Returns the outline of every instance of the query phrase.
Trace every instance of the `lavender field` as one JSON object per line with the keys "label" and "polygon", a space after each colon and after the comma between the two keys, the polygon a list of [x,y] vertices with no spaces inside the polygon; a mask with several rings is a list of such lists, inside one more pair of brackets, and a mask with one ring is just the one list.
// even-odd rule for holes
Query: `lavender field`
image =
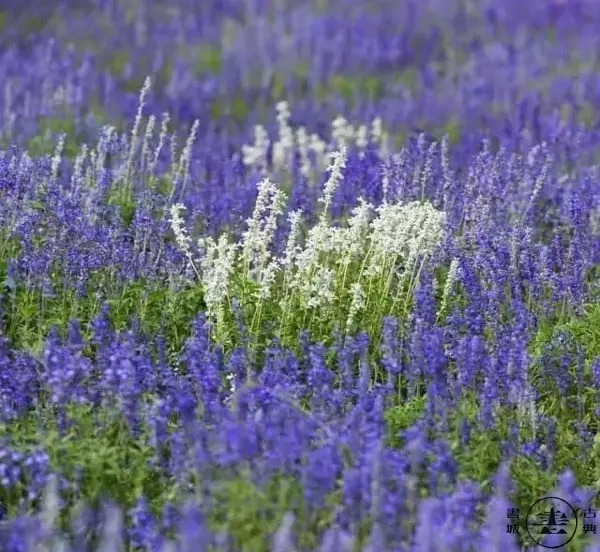
{"label": "lavender field", "polygon": [[57,0],[48,2],[0,2],[0,552],[435,552],[600,551],[600,2],[594,0]]}

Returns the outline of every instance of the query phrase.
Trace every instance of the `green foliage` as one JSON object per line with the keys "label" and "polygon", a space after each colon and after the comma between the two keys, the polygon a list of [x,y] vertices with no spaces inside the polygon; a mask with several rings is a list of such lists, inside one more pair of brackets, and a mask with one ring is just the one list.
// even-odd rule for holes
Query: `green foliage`
{"label": "green foliage", "polygon": [[196,73],[198,77],[208,74],[219,74],[222,67],[221,49],[212,45],[202,45],[197,50],[197,58]]}
{"label": "green foliage", "polygon": [[[491,480],[507,455],[507,444],[509,440],[511,427],[517,428],[516,441],[519,450],[537,437],[542,443],[546,442],[546,436],[541,428],[534,432],[528,420],[524,420],[508,409],[497,410],[494,427],[490,430],[482,427],[478,417],[482,405],[473,396],[467,395],[459,406],[450,410],[447,422],[450,429],[444,437],[449,443],[459,466],[459,479],[473,481],[480,484],[484,492],[493,492]],[[557,475],[568,469],[573,469],[579,485],[597,488],[600,483],[600,438],[596,438],[595,444],[585,457],[581,456],[582,445],[580,437],[567,410],[558,411],[551,406],[545,414],[557,420],[556,451],[553,464],[547,470],[538,461],[521,450],[514,457],[511,463],[511,474],[515,489],[510,498],[513,504],[522,509],[527,509],[538,500],[547,495],[557,484]],[[389,425],[389,441],[394,446],[402,446],[404,440],[397,435],[421,419],[424,407],[424,397],[414,401],[392,406],[385,415]],[[461,442],[461,426],[464,420],[472,427],[467,444]],[[578,533],[573,550],[583,550],[586,539]],[[426,481],[426,475],[423,471],[419,476],[422,483]],[[522,544],[533,544],[525,539]],[[595,404],[588,404],[589,408],[595,408]],[[526,534],[524,524],[521,533]]]}
{"label": "green foliage", "polygon": [[[126,509],[134,508],[138,498],[145,497],[154,515],[159,515],[166,504],[183,504],[188,492],[152,462],[154,449],[150,446],[146,430],[135,438],[116,410],[103,408],[97,411],[87,406],[72,405],[68,411],[69,428],[64,435],[57,430],[55,414],[48,408],[26,416],[8,426],[0,426],[0,439],[8,439],[10,445],[26,452],[41,446],[48,453],[52,470],[69,480],[78,482],[78,493],[65,493],[66,507],[61,513],[61,521],[64,529],[79,498],[97,508],[103,500],[110,498]],[[303,544],[312,548],[316,547],[318,531],[332,520],[335,504],[330,500],[316,511],[306,508],[301,483],[294,478],[277,475],[262,485],[252,483],[247,473],[228,470],[221,473],[215,472],[209,480],[214,489],[214,505],[209,514],[208,522],[215,531],[228,529],[240,549],[258,552],[269,548],[271,536],[279,526],[285,512],[296,511],[296,525],[301,531]],[[19,501],[26,499],[27,489],[23,479],[23,486],[10,493],[0,487],[0,500],[7,506],[9,515],[16,514]],[[194,484],[202,484],[199,479]]]}
{"label": "green foliage", "polygon": [[[512,427],[517,433],[510,438],[517,440],[519,450],[510,466],[515,489],[511,497],[513,504],[527,508],[557,485],[557,475],[571,468],[580,486],[600,488],[600,429],[596,415],[597,393],[590,379],[589,364],[600,355],[600,306],[594,305],[588,308],[584,316],[571,318],[564,322],[544,320],[529,346],[534,360],[530,369],[530,379],[540,394],[536,403],[538,412],[556,424],[556,451],[551,465],[546,468],[521,448],[535,440],[549,446],[545,427],[533,427],[527,415],[503,409],[496,412],[494,427],[490,430],[483,428],[477,417],[482,405],[474,396],[466,395],[459,406],[450,410],[448,422],[450,430],[445,437],[450,443],[460,468],[459,478],[479,482],[484,490],[492,491],[491,480],[507,453],[505,447]],[[541,358],[551,358],[551,347],[559,337],[574,357],[581,351],[586,362],[581,387],[573,384],[566,399],[557,399],[556,384],[549,381]],[[389,441],[394,446],[402,446],[402,440],[397,434],[419,421],[424,407],[424,397],[414,401],[402,402],[390,408],[386,416],[389,426]],[[591,443],[583,444],[577,421],[584,423],[590,433]],[[461,426],[465,420],[472,429],[466,446],[461,440]],[[586,540],[583,534],[578,534],[572,545],[572,550],[583,550]],[[577,376],[576,362],[571,362],[568,370],[575,383]],[[532,544],[525,540],[522,544]]]}
{"label": "green foliage", "polygon": [[[79,481],[81,495],[92,504],[98,504],[103,499],[109,497],[131,508],[139,496],[146,496],[151,503],[164,499],[165,477],[148,466],[153,450],[141,439],[133,439],[119,414],[106,411],[94,411],[92,407],[71,405],[68,411],[69,429],[62,436],[57,429],[55,414],[49,409],[40,409],[34,414],[30,414],[7,426],[0,426],[0,438],[7,438],[9,443],[21,450],[28,451],[36,447],[42,447],[49,455],[52,469],[70,481]],[[18,497],[13,496],[11,501],[1,500],[10,509],[16,507]],[[27,493],[24,487],[21,492]]]}
{"label": "green foliage", "polygon": [[227,115],[231,117],[232,120],[236,125],[244,121],[249,111],[249,107],[242,96],[236,96],[232,98],[219,98],[214,100],[211,105],[211,116],[216,120],[224,117]]}
{"label": "green foliage", "polygon": [[[191,322],[205,309],[202,289],[196,285],[179,286],[170,288],[161,283],[145,281],[140,279],[116,286],[109,270],[95,274],[88,285],[89,293],[79,295],[72,291],[59,289],[60,277],[54,281],[60,291],[53,297],[44,297],[40,289],[28,289],[19,284],[14,293],[3,298],[5,325],[4,331],[15,347],[22,347],[40,352],[51,328],[55,326],[64,333],[67,327],[69,319],[76,318],[81,321],[83,329],[99,314],[101,307],[97,293],[103,292],[111,308],[111,322],[116,330],[126,330],[134,318],[139,320],[144,331],[151,335],[162,332],[170,345],[172,351],[180,351],[189,335]],[[6,269],[0,264],[0,279],[5,279]]]}

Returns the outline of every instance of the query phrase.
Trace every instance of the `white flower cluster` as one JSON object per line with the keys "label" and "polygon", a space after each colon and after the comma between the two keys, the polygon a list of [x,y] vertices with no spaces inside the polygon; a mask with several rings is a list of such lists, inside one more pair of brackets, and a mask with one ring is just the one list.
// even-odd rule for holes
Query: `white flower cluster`
{"label": "white flower cluster", "polygon": [[272,258],[270,247],[274,238],[277,225],[277,218],[284,213],[286,197],[284,193],[266,177],[258,185],[258,196],[252,217],[246,221],[248,227],[243,236],[242,253],[245,266],[245,273],[256,283],[260,285],[260,299],[267,299],[270,294],[270,287],[274,282],[279,266],[279,260]]}
{"label": "white flower cluster", "polygon": [[[354,209],[346,227],[332,227],[322,221],[309,230],[304,248],[299,248],[294,242],[294,250],[286,250],[286,260],[294,259],[292,274],[289,279],[289,287],[296,292],[308,308],[315,308],[324,306],[333,300],[332,289],[336,286],[336,277],[341,280],[341,291],[351,290],[353,305],[352,310],[357,311],[363,303],[362,290],[358,287],[363,279],[370,280],[383,276],[385,281],[395,274],[403,278],[413,275],[419,257],[431,254],[443,239],[446,218],[445,213],[435,210],[430,204],[410,203],[405,205],[387,204],[377,208],[361,199],[361,204]],[[354,262],[361,262],[361,270],[353,288],[352,279],[356,276],[348,274],[348,267]],[[328,272],[323,272],[334,267],[335,279]],[[371,212],[377,213],[372,221]],[[399,264],[403,269],[398,272]]]}
{"label": "white flower cluster", "polygon": [[186,208],[181,204],[174,204],[170,210],[170,221],[177,245],[184,252],[198,279],[203,286],[208,314],[220,316],[224,300],[227,298],[230,279],[236,265],[236,250],[239,245],[229,243],[226,234],[220,236],[217,242],[210,236],[200,238],[198,242],[198,250],[202,253],[200,261],[194,258],[191,248],[192,241],[185,228],[181,213]]}
{"label": "white flower cluster", "polygon": [[383,154],[388,153],[388,136],[384,131],[381,119],[378,117],[372,121],[370,130],[367,125],[352,126],[344,117],[338,116],[332,123],[332,137],[334,146],[339,149],[345,148],[349,148],[354,144],[359,150],[359,155],[364,155],[364,151],[367,147],[369,143],[369,139],[376,144]]}
{"label": "white flower cluster", "polygon": [[267,154],[270,142],[266,129],[260,125],[254,127],[254,145],[246,145],[242,146],[243,159],[244,165],[253,167],[264,174],[267,169]]}
{"label": "white flower cluster", "polygon": [[411,266],[420,254],[431,253],[441,240],[446,220],[445,213],[438,211],[430,204],[415,201],[407,204],[391,204],[385,203],[376,209],[378,216],[371,224],[371,255],[370,262],[366,271],[366,275],[373,276],[381,274],[386,265],[386,260],[400,258],[405,259],[406,264]]}
{"label": "white flower cluster", "polygon": [[205,253],[200,261],[201,273],[201,277],[205,294],[204,299],[207,305],[208,313],[220,315],[223,303],[228,296],[229,283],[235,267],[238,244],[228,242],[228,235],[222,234],[216,242],[212,237],[208,237],[200,238],[198,243],[200,251]]}
{"label": "white flower cluster", "polygon": [[[444,238],[446,215],[426,202],[388,203],[376,207],[361,198],[345,225],[332,225],[326,218],[336,187],[342,182],[347,153],[345,148],[331,155],[330,176],[324,187],[322,199],[323,209],[317,223],[307,231],[306,238],[302,240],[302,213],[298,211],[289,214],[290,230],[286,247],[280,259],[270,252],[278,220],[284,214],[286,196],[267,176],[258,185],[258,195],[253,215],[247,222],[247,229],[239,246],[230,244],[224,235],[215,243],[210,237],[199,241],[204,254],[198,265],[200,269],[199,279],[204,287],[209,312],[218,314],[228,296],[228,289],[233,273],[240,271],[242,279],[258,285],[258,295],[251,299],[262,301],[274,296],[278,272],[282,269],[283,277],[277,298],[285,320],[285,314],[299,308],[312,312],[346,302],[348,307],[345,311],[347,330],[351,327],[360,312],[368,308],[370,296],[378,301],[401,289],[407,277],[412,282],[423,259],[433,253]],[[172,208],[171,224],[178,244],[195,268],[196,264],[190,250],[190,240],[183,228],[179,213],[182,207],[177,205]],[[447,300],[458,266],[454,260],[444,291]]]}
{"label": "white flower cluster", "polygon": [[171,227],[174,234],[176,242],[180,250],[185,254],[188,259],[193,265],[193,261],[191,249],[191,239],[188,235],[184,227],[184,221],[180,213],[186,208],[181,204],[173,204],[170,209],[170,217]]}
{"label": "white flower cluster", "polygon": [[[331,142],[327,143],[314,133],[309,135],[305,127],[301,126],[295,130],[289,125],[290,111],[287,102],[283,101],[276,105],[277,114],[278,138],[273,144],[272,165],[273,172],[288,171],[297,152],[301,159],[300,172],[314,183],[327,166],[328,157],[334,152],[356,147],[362,157],[370,141],[376,145],[384,157],[388,151],[388,136],[384,131],[381,119],[377,118],[372,121],[370,128],[366,125],[354,126],[343,117],[339,116],[331,124]],[[243,163],[265,175],[267,171],[267,153],[271,142],[265,128],[261,125],[257,125],[254,130],[254,143],[242,146]]]}

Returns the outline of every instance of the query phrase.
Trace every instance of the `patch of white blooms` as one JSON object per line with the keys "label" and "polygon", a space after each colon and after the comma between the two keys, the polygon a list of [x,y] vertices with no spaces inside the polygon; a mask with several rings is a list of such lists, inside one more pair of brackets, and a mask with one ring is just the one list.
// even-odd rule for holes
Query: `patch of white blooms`
{"label": "patch of white blooms", "polygon": [[242,146],[243,161],[246,166],[250,166],[262,173],[266,173],[267,167],[267,154],[270,142],[266,129],[262,125],[257,125],[254,130],[254,144]]}
{"label": "patch of white blooms", "polygon": [[174,234],[177,245],[182,252],[184,253],[194,270],[199,279],[200,276],[193,259],[191,247],[192,241],[187,232],[184,221],[180,213],[186,208],[181,204],[173,204],[170,209],[170,221],[172,230]]}
{"label": "patch of white blooms", "polygon": [[[341,278],[341,288],[351,290],[352,301],[350,310],[352,318],[364,304],[364,298],[358,285],[353,287],[352,276],[347,273],[350,263],[362,261],[362,268],[359,278],[371,279],[396,273],[398,264],[402,265],[401,278],[414,274],[419,258],[431,254],[443,239],[446,219],[446,215],[427,203],[414,202],[403,205],[386,203],[376,208],[361,198],[345,227],[334,227],[327,223],[324,209],[317,224],[309,230],[303,249],[299,249],[295,240],[289,244],[285,255],[287,266],[294,260],[292,274],[289,280],[289,287],[298,294],[303,304],[310,309],[327,306],[334,299],[335,276]],[[329,206],[328,195],[334,190],[337,179],[335,164],[341,165],[340,158],[344,156],[340,153],[332,165],[330,178],[326,185],[322,202],[325,208]]]}
{"label": "patch of white blooms", "polygon": [[218,319],[222,314],[223,302],[227,298],[230,279],[235,267],[237,244],[229,243],[227,235],[222,234],[216,242],[211,236],[201,237],[198,241],[198,249],[201,254],[200,261],[194,258],[191,247],[192,241],[185,228],[181,213],[186,207],[181,204],[174,204],[170,210],[170,223],[177,245],[186,256],[198,279],[203,284],[204,296],[208,315],[216,315]]}
{"label": "patch of white blooms", "polygon": [[279,102],[276,107],[277,113],[277,120],[279,140],[273,144],[273,162],[275,166],[289,166],[294,152],[295,139],[293,130],[289,125],[290,112],[287,102]]}
{"label": "patch of white blooms", "polygon": [[293,267],[296,259],[301,252],[301,248],[299,244],[302,231],[301,223],[302,223],[302,210],[297,210],[289,213],[288,218],[290,225],[290,230],[282,263],[282,268],[289,270]]}
{"label": "patch of white blooms", "polygon": [[204,290],[204,300],[207,306],[207,315],[215,314],[218,320],[222,313],[223,303],[228,296],[230,279],[234,271],[238,244],[230,243],[227,235],[222,234],[216,242],[211,236],[199,239],[198,246],[203,255],[200,261],[201,279]]}
{"label": "patch of white blooms", "polygon": [[297,151],[300,158],[300,173],[315,184],[327,166],[329,155],[334,152],[356,147],[361,158],[371,141],[382,155],[386,155],[388,151],[388,138],[380,118],[374,119],[370,125],[353,126],[343,117],[339,116],[331,124],[331,139],[329,143],[322,139],[315,133],[309,135],[305,127],[301,126],[294,130],[289,123],[290,111],[288,103],[283,101],[276,104],[278,137],[274,142],[270,140],[267,130],[261,125],[257,125],[254,130],[254,143],[242,146],[243,163],[264,175],[267,170],[267,152],[272,142],[272,172],[277,173],[289,170]]}
{"label": "patch of white blooms", "polygon": [[446,217],[445,213],[438,211],[431,204],[414,201],[407,204],[391,204],[385,203],[376,209],[378,216],[371,224],[370,249],[370,262],[365,273],[370,276],[380,275],[387,266],[389,260],[404,259],[407,265],[411,266],[416,260],[419,255],[431,253],[442,239]]}
{"label": "patch of white blooms", "polygon": [[260,286],[260,299],[267,299],[270,295],[270,288],[274,281],[279,267],[279,260],[272,257],[270,250],[277,226],[277,220],[284,212],[286,198],[284,193],[266,177],[258,185],[258,195],[252,217],[246,221],[248,227],[243,236],[242,254],[246,272],[254,282]]}
{"label": "patch of white blooms", "polygon": [[[223,234],[216,243],[210,236],[199,241],[200,259],[196,261],[191,250],[191,240],[185,231],[181,215],[182,205],[176,204],[171,209],[171,224],[178,246],[186,255],[203,287],[208,312],[220,318],[226,301],[230,299],[232,275],[240,275],[240,282],[253,282],[255,291],[250,299],[254,304],[271,299],[276,294],[275,300],[282,310],[282,325],[286,315],[298,309],[313,313],[345,304],[346,330],[350,331],[359,314],[370,307],[369,300],[382,301],[399,291],[408,277],[412,282],[424,259],[433,254],[443,241],[446,227],[446,214],[424,201],[403,204],[398,200],[390,204],[387,199],[377,207],[361,198],[345,223],[332,224],[329,219],[329,212],[335,191],[341,184],[347,159],[347,146],[366,144],[365,131],[353,128],[339,117],[334,124],[334,140],[340,148],[327,153],[330,163],[327,168],[329,174],[320,201],[322,210],[314,227],[306,229],[301,210],[287,213],[290,229],[285,250],[279,258],[273,254],[272,247],[278,222],[285,215],[286,195],[266,174],[258,184],[258,194],[253,215],[246,221],[247,227],[240,244],[231,244]],[[279,141],[273,146],[274,163],[288,163],[300,144],[300,156],[307,156],[313,152],[311,139],[302,128],[294,134],[288,123],[289,111],[285,103],[278,104]],[[267,133],[257,126],[255,146],[245,146],[244,161],[262,170],[266,165]],[[456,277],[458,265],[454,260],[445,283],[443,304],[447,300]],[[383,139],[381,124],[375,121],[371,133]]]}
{"label": "patch of white blooms", "polygon": [[362,285],[358,282],[354,282],[350,287],[349,293],[351,298],[350,306],[346,322],[346,332],[350,334],[354,322],[358,313],[366,307],[366,296]]}
{"label": "patch of white blooms", "polygon": [[339,255],[337,259],[337,264],[345,270],[352,262],[365,257],[365,253],[369,248],[368,243],[369,227],[373,211],[373,206],[362,198],[359,198],[359,205],[352,210],[350,219],[348,220],[346,228],[336,228],[332,229],[333,238],[337,243],[336,249]]}

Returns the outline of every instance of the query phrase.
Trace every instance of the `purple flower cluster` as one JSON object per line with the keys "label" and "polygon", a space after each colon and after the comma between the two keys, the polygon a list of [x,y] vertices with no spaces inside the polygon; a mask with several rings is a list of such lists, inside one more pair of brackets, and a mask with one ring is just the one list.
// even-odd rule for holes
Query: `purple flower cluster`
{"label": "purple flower cluster", "polygon": [[[341,498],[335,514],[336,525],[322,535],[322,550],[335,550],[357,540],[367,519],[372,523],[367,548],[434,550],[494,549],[502,542],[514,548],[514,542],[502,533],[502,511],[511,505],[503,487],[496,487],[491,495],[476,483],[457,480],[459,466],[452,445],[446,439],[449,410],[467,386],[453,386],[439,379],[449,371],[445,363],[436,365],[444,339],[417,323],[409,342],[421,341],[421,353],[407,363],[407,374],[421,367],[420,383],[428,390],[424,418],[402,435],[403,447],[390,449],[384,409],[397,394],[397,386],[369,384],[368,338],[360,335],[332,348],[309,344],[305,354],[298,355],[277,345],[270,348],[254,382],[242,383],[232,394],[224,376],[237,370],[242,349],[227,358],[207,337],[207,322],[200,317],[182,357],[181,375],[163,370],[148,352],[148,340],[131,332],[109,336],[109,330],[97,321],[91,341],[99,343],[93,362],[80,353],[85,344],[74,321],[66,340],[53,333],[48,339],[43,365],[37,368],[38,385],[49,391],[48,401],[66,420],[67,404],[73,401],[98,406],[117,406],[133,437],[139,438],[142,427],[151,428],[142,441],[153,451],[154,463],[168,480],[176,481],[182,496],[191,492],[189,506],[181,512],[182,550],[187,550],[185,541],[193,542],[194,549],[214,546],[224,535],[211,533],[204,519],[216,505],[222,485],[244,472],[261,488],[277,477],[290,477],[300,482],[308,511],[320,512],[337,493]],[[8,496],[24,483],[28,491],[24,507],[38,499],[49,476],[48,456],[42,450],[27,455],[4,445],[0,453],[0,471],[3,496]],[[487,386],[486,366],[494,366],[497,384],[501,382],[498,372],[514,353],[506,341],[501,356],[485,349],[456,363],[458,379],[471,382],[469,391],[489,394],[497,408],[510,406],[515,393]],[[142,496],[131,514],[129,537],[134,545],[149,550],[160,550],[166,519],[155,518]],[[591,496],[576,487],[571,472],[562,478],[559,492],[575,505],[588,505]],[[393,375],[398,358],[398,344],[391,330],[398,322],[388,318],[384,348]],[[288,528],[277,533],[277,550],[288,550],[295,533]],[[13,519],[2,532],[7,547],[25,518]],[[481,532],[478,528],[478,507],[490,508]],[[337,366],[324,362],[328,352],[339,358]],[[19,363],[13,360],[7,371],[15,374]],[[30,386],[30,402],[35,399],[37,386]],[[427,488],[430,498],[419,499],[422,488]],[[481,369],[483,379],[467,373]],[[431,532],[431,523],[447,529]],[[427,345],[419,338],[429,334]]]}

